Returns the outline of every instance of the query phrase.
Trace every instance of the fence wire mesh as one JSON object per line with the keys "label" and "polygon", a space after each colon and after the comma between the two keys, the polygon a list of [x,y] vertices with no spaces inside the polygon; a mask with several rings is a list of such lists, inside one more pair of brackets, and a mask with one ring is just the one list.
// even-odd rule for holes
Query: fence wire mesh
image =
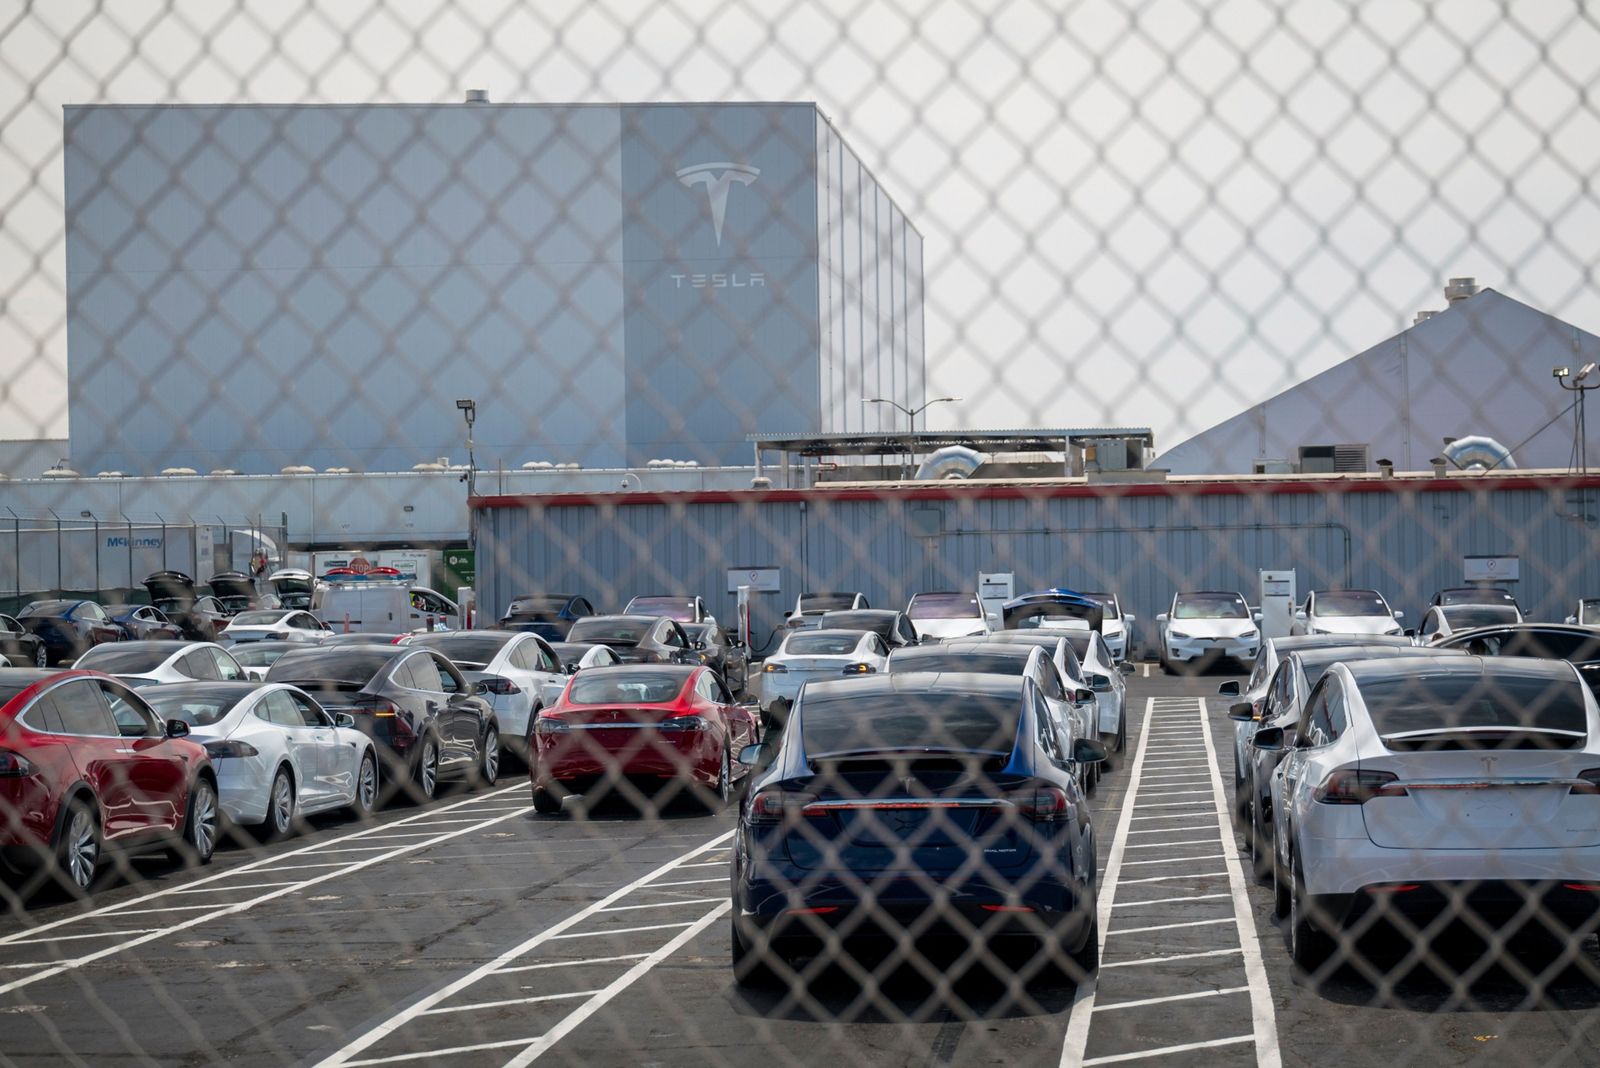
{"label": "fence wire mesh", "polygon": [[0,605],[0,1063],[748,1063],[1464,1063],[1483,1052],[1530,1064],[1593,1062],[1600,974],[1600,572],[1585,406],[1596,368],[1600,20],[1581,3],[1031,2],[204,3],[55,1],[0,14]]}

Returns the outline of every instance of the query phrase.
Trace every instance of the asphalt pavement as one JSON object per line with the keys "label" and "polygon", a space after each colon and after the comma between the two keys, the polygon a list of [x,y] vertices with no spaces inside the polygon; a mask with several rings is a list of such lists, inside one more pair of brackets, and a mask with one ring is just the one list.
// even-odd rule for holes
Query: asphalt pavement
{"label": "asphalt pavement", "polygon": [[1253,883],[1230,825],[1232,727],[1215,687],[1230,675],[1129,678],[1129,744],[1092,797],[1101,866],[1102,966],[1091,984],[1019,987],[1002,973],[939,959],[877,980],[850,966],[823,970],[800,996],[735,988],[729,966],[727,860],[733,812],[707,814],[688,799],[647,815],[615,805],[537,817],[525,782],[510,771],[495,788],[449,792],[430,809],[396,808],[369,825],[326,819],[284,844],[228,846],[210,868],[186,871],[150,860],[85,903],[44,902],[0,916],[0,1063],[359,1064],[803,1065],[1320,1064],[1596,1063],[1600,1034],[1600,961],[1591,938],[1583,967],[1545,976],[1537,950],[1511,947],[1511,967],[1491,967],[1462,983],[1474,953],[1445,946],[1435,968],[1398,971],[1379,943],[1370,969],[1346,968],[1317,986],[1294,981],[1266,888]]}

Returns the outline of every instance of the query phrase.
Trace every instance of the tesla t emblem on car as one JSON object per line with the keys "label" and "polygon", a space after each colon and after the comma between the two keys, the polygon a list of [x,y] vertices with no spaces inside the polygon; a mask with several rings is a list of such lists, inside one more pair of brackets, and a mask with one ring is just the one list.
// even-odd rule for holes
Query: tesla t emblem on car
{"label": "tesla t emblem on car", "polygon": [[728,162],[711,162],[683,168],[676,172],[682,184],[688,187],[704,184],[708,197],[716,243],[720,249],[728,199],[732,184],[736,182],[746,186],[751,185],[762,172],[756,167]]}

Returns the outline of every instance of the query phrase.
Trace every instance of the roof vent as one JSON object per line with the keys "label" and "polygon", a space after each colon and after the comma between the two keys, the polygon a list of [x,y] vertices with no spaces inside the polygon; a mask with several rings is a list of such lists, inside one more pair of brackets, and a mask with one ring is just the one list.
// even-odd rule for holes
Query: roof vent
{"label": "roof vent", "polygon": [[238,474],[238,471],[234,469],[221,468],[211,470],[209,475],[216,476],[233,476]]}
{"label": "roof vent", "polygon": [[1455,303],[1469,298],[1479,292],[1473,277],[1457,277],[1449,279],[1445,288],[1445,296],[1450,303]]}
{"label": "roof vent", "polygon": [[470,104],[486,104],[490,102],[487,91],[483,89],[468,89],[465,94],[465,103]]}
{"label": "roof vent", "polygon": [[121,478],[126,477],[124,472],[112,470],[98,472],[96,477],[103,478]]}
{"label": "roof vent", "polygon": [[1481,435],[1468,435],[1449,441],[1443,451],[1443,456],[1465,471],[1488,471],[1496,468],[1515,469],[1516,464],[1509,449],[1495,439]]}
{"label": "roof vent", "polygon": [[308,465],[299,464],[301,465],[288,465],[281,468],[280,473],[293,475],[304,474],[315,474],[315,468]]}
{"label": "roof vent", "polygon": [[415,472],[427,472],[448,470],[448,465],[436,462],[424,462],[413,465],[412,470]]}
{"label": "roof vent", "polygon": [[956,480],[968,478],[989,459],[986,455],[964,446],[955,445],[938,449],[928,456],[914,474],[915,480]]}
{"label": "roof vent", "polygon": [[1437,315],[1438,311],[1428,310],[1421,310],[1416,313],[1413,325],[1419,324]]}
{"label": "roof vent", "polygon": [[555,465],[550,461],[544,460],[524,462],[521,466],[521,470],[545,470],[552,469]]}
{"label": "roof vent", "polygon": [[198,475],[198,471],[191,467],[169,467],[161,469],[160,475],[170,477],[185,477]]}

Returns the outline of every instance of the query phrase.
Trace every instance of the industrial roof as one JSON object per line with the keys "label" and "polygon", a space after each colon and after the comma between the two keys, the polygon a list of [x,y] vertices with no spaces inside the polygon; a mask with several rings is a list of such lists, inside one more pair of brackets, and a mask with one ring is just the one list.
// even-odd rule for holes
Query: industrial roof
{"label": "industrial roof", "polygon": [[863,431],[808,434],[754,434],[747,439],[763,451],[782,451],[807,456],[876,455],[903,452],[908,446],[921,453],[948,446],[962,446],[991,451],[1032,452],[1060,451],[1064,443],[1113,438],[1137,439],[1153,447],[1153,433],[1149,427],[1081,428],[1029,428],[1006,430],[982,430],[962,429],[906,432],[888,431]]}

